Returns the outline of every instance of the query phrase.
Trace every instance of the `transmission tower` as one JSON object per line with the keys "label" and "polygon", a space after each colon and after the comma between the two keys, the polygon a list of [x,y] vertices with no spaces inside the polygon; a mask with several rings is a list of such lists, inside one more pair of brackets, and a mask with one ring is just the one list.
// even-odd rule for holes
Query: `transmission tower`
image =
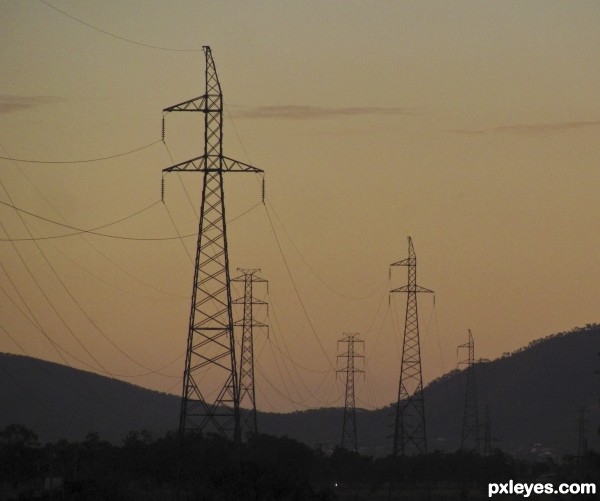
{"label": "transmission tower", "polygon": [[356,368],[355,362],[355,358],[364,359],[364,355],[359,355],[356,349],[356,345],[362,345],[364,353],[364,341],[358,338],[358,333],[347,334],[347,332],[342,339],[338,341],[338,352],[341,343],[346,345],[346,351],[338,356],[338,361],[342,360],[342,367],[335,372],[337,373],[345,373],[346,375],[344,416],[342,430],[341,447],[358,453],[356,418],[355,393],[355,374],[360,373],[364,374],[364,370]]}
{"label": "transmission tower", "polygon": [[390,291],[394,293],[399,292],[407,293],[407,299],[400,378],[395,420],[393,451],[393,456],[404,456],[411,452],[423,454],[427,453],[427,446],[421,360],[419,333],[417,298],[417,293],[433,293],[433,291],[417,285],[416,276],[416,269],[417,261],[411,237],[408,237],[408,258],[392,264],[391,266],[404,266],[408,268],[408,285]]}
{"label": "transmission tower", "polygon": [[458,349],[465,348],[468,352],[468,359],[459,363],[466,366],[466,386],[464,408],[461,441],[461,450],[467,450],[479,453],[480,449],[479,424],[478,413],[477,396],[475,372],[475,359],[474,340],[470,328],[468,331],[468,342],[459,346]]}
{"label": "transmission tower", "polygon": [[194,277],[184,373],[179,426],[181,436],[189,431],[200,432],[212,432],[236,441],[240,439],[239,416],[239,392],[234,339],[223,177],[223,172],[262,172],[262,170],[224,156],[222,146],[223,130],[222,126],[223,98],[220,85],[210,47],[204,46],[206,63],[204,95],[164,109],[163,112],[200,112],[204,114],[204,155],[166,168],[162,172],[199,172],[203,174],[201,204]]}
{"label": "transmission tower", "polygon": [[256,398],[255,389],[253,337],[254,329],[268,326],[255,320],[254,311],[254,305],[268,305],[265,301],[257,299],[254,295],[254,283],[269,283],[265,279],[258,277],[259,269],[247,269],[237,268],[243,274],[231,280],[235,282],[242,282],[244,286],[244,293],[243,297],[233,301],[233,304],[243,304],[243,319],[234,323],[242,328],[242,333],[239,378],[239,397],[240,407],[247,403],[249,410],[245,413],[240,413],[240,432],[242,440],[246,434],[257,434]]}

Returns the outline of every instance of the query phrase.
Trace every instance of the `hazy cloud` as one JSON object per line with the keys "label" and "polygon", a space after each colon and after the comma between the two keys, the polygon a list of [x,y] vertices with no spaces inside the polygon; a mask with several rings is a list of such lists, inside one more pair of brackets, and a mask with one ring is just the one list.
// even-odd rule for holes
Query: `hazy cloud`
{"label": "hazy cloud", "polygon": [[345,117],[367,115],[405,115],[414,114],[416,110],[407,108],[391,107],[322,107],[303,105],[276,105],[274,106],[261,106],[250,108],[236,110],[233,115],[239,118],[250,118],[269,119],[273,118],[299,120]]}
{"label": "hazy cloud", "polygon": [[48,96],[27,96],[5,95],[0,95],[0,113],[8,113],[55,102],[59,101],[60,98]]}
{"label": "hazy cloud", "polygon": [[475,129],[469,130],[465,129],[455,130],[453,132],[465,134],[477,134],[500,133],[506,132],[513,133],[530,133],[567,130],[580,129],[598,127],[600,126],[600,121],[576,121],[574,122],[562,122],[539,124],[523,124],[499,126],[494,128],[484,129]]}

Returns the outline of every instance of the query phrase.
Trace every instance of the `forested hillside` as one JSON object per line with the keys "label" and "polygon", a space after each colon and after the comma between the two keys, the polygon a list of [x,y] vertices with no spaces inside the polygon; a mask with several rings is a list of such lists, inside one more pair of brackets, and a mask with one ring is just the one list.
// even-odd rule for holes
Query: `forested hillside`
{"label": "forested hillside", "polygon": [[[585,430],[589,445],[599,451],[598,428],[600,421],[598,407],[600,356],[600,326],[590,326],[551,336],[490,362],[477,364],[476,369],[480,422],[483,430],[485,405],[489,409],[493,445],[511,453],[527,454],[533,451],[560,454],[576,453],[579,409],[586,407]],[[0,354],[0,428],[16,422],[34,430],[42,443],[60,439],[81,440],[91,431],[103,439],[119,444],[130,431],[148,430],[157,436],[176,429],[179,409],[179,396],[155,392],[116,380],[23,356]],[[425,391],[426,413],[429,450],[453,451],[459,447],[466,381],[464,371],[455,370],[428,385]],[[258,413],[260,432],[280,436],[286,435],[312,446],[329,450],[339,443],[343,409],[317,409],[285,414]],[[394,406],[373,411],[358,410],[357,419],[360,452],[380,457],[390,453]]]}

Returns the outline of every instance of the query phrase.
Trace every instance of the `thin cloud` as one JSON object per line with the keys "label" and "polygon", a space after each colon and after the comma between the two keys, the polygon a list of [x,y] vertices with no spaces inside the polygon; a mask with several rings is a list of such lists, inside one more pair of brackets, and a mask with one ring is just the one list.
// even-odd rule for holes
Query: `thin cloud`
{"label": "thin cloud", "polygon": [[0,95],[0,113],[8,113],[22,110],[37,106],[56,102],[60,100],[60,98],[48,96],[27,96],[5,95]]}
{"label": "thin cloud", "polygon": [[269,119],[307,120],[329,118],[336,118],[367,115],[403,115],[416,114],[414,109],[395,107],[322,107],[303,105],[277,105],[273,106],[261,106],[244,109],[239,109],[234,112],[234,116],[238,118]]}
{"label": "thin cloud", "polygon": [[581,129],[600,127],[600,121],[575,121],[573,122],[564,122],[533,124],[522,124],[499,126],[494,128],[484,129],[464,129],[454,130],[455,133],[468,134],[473,134],[510,133],[531,133],[548,132]]}

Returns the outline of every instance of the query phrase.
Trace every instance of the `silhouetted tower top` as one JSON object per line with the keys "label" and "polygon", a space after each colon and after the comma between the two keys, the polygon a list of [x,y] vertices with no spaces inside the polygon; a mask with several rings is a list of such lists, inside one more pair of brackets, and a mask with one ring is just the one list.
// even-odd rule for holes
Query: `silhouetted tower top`
{"label": "silhouetted tower top", "polygon": [[423,454],[427,453],[427,444],[421,361],[417,298],[417,293],[433,293],[433,291],[417,285],[416,273],[417,267],[417,261],[411,237],[408,237],[408,258],[392,264],[391,266],[403,266],[408,268],[408,285],[391,290],[392,293],[402,292],[407,294],[407,298],[400,377],[394,430],[393,455],[406,455],[412,452]]}
{"label": "silhouetted tower top", "polygon": [[165,108],[162,112],[199,112],[204,114],[204,154],[200,156],[164,169],[162,173],[177,172],[202,172],[203,179],[198,236],[183,382],[179,427],[179,431],[182,436],[188,431],[214,433],[236,441],[240,440],[239,390],[234,339],[223,177],[223,172],[263,172],[256,168],[223,156],[222,131],[223,97],[215,65],[210,47],[205,46],[205,92],[202,96]]}

